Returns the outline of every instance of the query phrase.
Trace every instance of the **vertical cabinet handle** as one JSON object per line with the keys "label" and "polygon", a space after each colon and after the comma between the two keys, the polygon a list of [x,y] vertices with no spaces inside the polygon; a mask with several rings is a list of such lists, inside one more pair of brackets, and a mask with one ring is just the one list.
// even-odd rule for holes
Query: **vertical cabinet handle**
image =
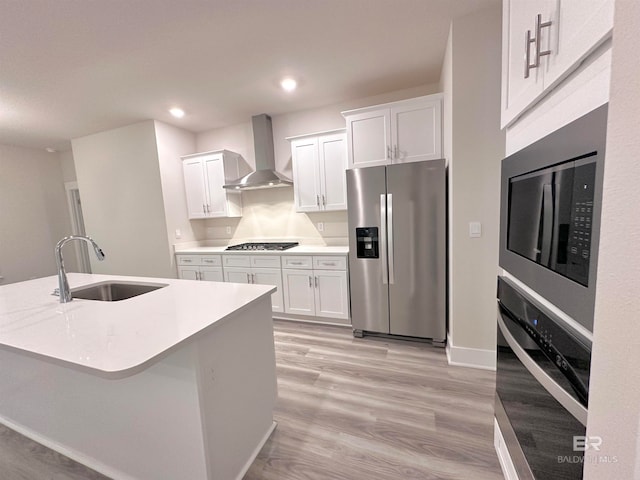
{"label": "vertical cabinet handle", "polygon": [[312,288],[313,286],[312,280],[312,276],[310,276],[308,277],[309,281],[309,287]]}
{"label": "vertical cabinet handle", "polygon": [[313,277],[315,278],[315,288],[318,288],[318,278],[317,276]]}
{"label": "vertical cabinet handle", "polygon": [[203,213],[205,214],[207,213],[206,208],[206,204],[203,203]]}
{"label": "vertical cabinet handle", "polygon": [[326,207],[326,199],[324,193],[322,196],[322,203],[323,207]]}
{"label": "vertical cabinet handle", "polygon": [[252,282],[254,284],[256,283],[255,278],[255,274],[251,274]]}
{"label": "vertical cabinet handle", "polygon": [[551,27],[552,23],[551,20],[546,22],[542,22],[542,15],[538,13],[536,20],[536,52],[535,63],[537,68],[540,64],[540,58],[543,56],[550,55],[551,50],[541,51],[541,33],[543,28]]}
{"label": "vertical cabinet handle", "polygon": [[[540,66],[540,61],[542,56],[550,55],[551,50],[541,50],[541,43],[542,29],[552,26],[552,21],[542,22],[542,15],[537,13],[536,22],[536,36],[532,38],[530,30],[527,30],[525,37],[525,65],[524,78],[528,78],[530,75],[530,69],[537,68]],[[530,49],[532,42],[535,46],[535,54],[533,64],[531,61],[531,54]]]}
{"label": "vertical cabinet handle", "polygon": [[391,146],[389,145],[387,145],[387,157],[390,161],[392,159],[392,155]]}
{"label": "vertical cabinet handle", "polygon": [[320,196],[318,195],[316,195],[316,204],[319,208],[320,204]]}
{"label": "vertical cabinet handle", "polygon": [[247,275],[247,283],[251,283],[250,275],[249,273],[245,274]]}

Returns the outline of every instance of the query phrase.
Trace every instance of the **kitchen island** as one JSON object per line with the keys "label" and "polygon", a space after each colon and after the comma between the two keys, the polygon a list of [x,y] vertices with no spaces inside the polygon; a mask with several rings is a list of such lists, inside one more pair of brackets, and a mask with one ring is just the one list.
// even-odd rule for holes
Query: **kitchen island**
{"label": "kitchen island", "polygon": [[270,296],[273,286],[81,274],[68,274],[72,293],[80,286],[108,281],[151,283],[164,287],[135,297],[113,302],[77,299],[63,305],[51,293],[57,285],[57,276],[0,286],[0,422],[37,441],[112,478],[136,480],[188,479],[226,480],[241,479],[275,426],[272,414],[277,393]]}

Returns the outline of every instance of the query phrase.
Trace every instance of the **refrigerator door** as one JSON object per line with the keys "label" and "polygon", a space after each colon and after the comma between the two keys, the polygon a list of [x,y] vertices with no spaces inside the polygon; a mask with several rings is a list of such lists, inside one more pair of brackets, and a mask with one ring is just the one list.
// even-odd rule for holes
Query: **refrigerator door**
{"label": "refrigerator door", "polygon": [[[386,230],[386,192],[385,188],[386,176],[385,167],[371,167],[347,170],[347,186],[349,241],[349,266],[352,324],[355,330],[389,333],[389,319],[387,257],[385,230]],[[361,237],[359,246],[356,228]]]}
{"label": "refrigerator door", "polygon": [[446,208],[445,197],[446,191],[445,160],[430,161],[392,165],[387,167],[388,239],[389,251],[389,292],[390,334],[427,338],[440,342],[445,341],[446,331],[445,303],[446,299]]}

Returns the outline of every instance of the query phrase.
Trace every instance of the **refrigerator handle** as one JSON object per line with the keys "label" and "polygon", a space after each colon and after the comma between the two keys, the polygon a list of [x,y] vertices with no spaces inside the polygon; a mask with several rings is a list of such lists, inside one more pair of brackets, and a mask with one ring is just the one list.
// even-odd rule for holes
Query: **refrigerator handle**
{"label": "refrigerator handle", "polygon": [[386,195],[381,193],[380,198],[380,236],[379,240],[381,253],[380,258],[382,262],[382,280],[383,284],[387,284],[388,273],[387,270],[387,233],[386,224],[387,220],[386,209]]}
{"label": "refrigerator handle", "polygon": [[387,217],[388,243],[387,250],[389,277],[389,284],[395,284],[394,271],[394,240],[393,217],[392,194],[387,194]]}

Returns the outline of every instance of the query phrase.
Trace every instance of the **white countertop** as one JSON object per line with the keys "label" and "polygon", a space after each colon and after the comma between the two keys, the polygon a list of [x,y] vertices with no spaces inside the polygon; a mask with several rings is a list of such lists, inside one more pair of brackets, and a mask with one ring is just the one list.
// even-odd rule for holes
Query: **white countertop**
{"label": "white countertop", "polygon": [[77,299],[65,304],[59,303],[58,297],[50,294],[58,285],[56,276],[0,286],[0,346],[102,376],[120,378],[132,375],[146,368],[156,360],[198,333],[275,290],[273,286],[137,277],[69,273],[68,277],[71,288],[109,280],[167,284],[166,287],[125,300],[110,302]]}
{"label": "white countertop", "polygon": [[234,254],[249,254],[294,255],[347,255],[349,251],[349,246],[325,246],[299,245],[288,249],[280,251],[281,250],[226,250],[225,246],[211,247],[194,247],[184,248],[176,247],[175,254],[213,254],[217,253]]}

